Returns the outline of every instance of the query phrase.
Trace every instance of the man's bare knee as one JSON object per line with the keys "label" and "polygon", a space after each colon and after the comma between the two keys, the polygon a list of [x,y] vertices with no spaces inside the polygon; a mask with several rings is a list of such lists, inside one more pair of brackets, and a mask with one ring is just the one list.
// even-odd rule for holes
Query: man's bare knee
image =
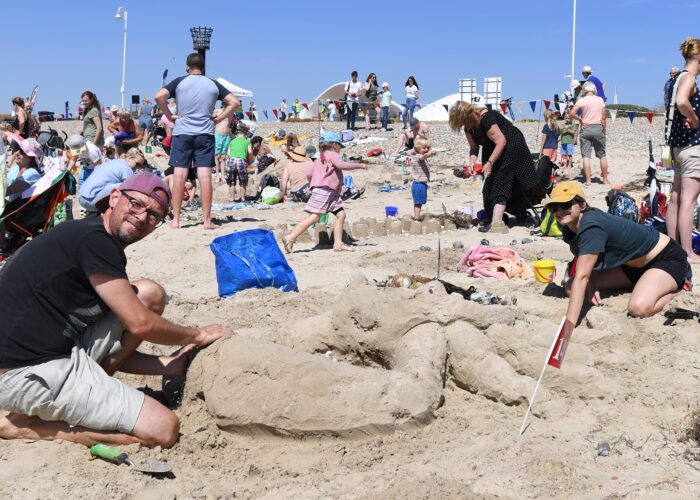
{"label": "man's bare knee", "polygon": [[163,287],[157,283],[151,280],[144,279],[132,282],[132,286],[137,294],[138,297],[146,307],[157,314],[162,315],[166,304],[167,296]]}
{"label": "man's bare knee", "polygon": [[180,423],[176,414],[152,398],[146,397],[145,401],[135,427],[132,432],[138,438],[142,440],[145,445],[151,447],[160,446],[163,448],[168,448],[173,446],[177,440],[179,435]]}

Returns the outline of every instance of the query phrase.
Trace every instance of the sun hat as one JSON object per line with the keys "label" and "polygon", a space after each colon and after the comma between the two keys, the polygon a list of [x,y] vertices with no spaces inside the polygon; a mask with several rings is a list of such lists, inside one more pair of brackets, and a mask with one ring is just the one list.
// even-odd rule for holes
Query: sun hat
{"label": "sun hat", "polygon": [[574,90],[580,87],[581,86],[581,82],[577,80],[572,80],[570,86],[571,90]]}
{"label": "sun hat", "polygon": [[585,194],[582,186],[579,182],[571,181],[564,181],[566,182],[561,182],[556,185],[550,194],[549,200],[546,202],[545,206],[555,203],[564,203],[572,200],[577,196],[584,200],[585,200]]}
{"label": "sun hat", "polygon": [[306,148],[302,146],[297,146],[291,151],[284,151],[293,161],[298,162],[304,162],[310,160],[306,155]]}
{"label": "sun hat", "polygon": [[66,146],[73,151],[80,151],[85,145],[85,139],[83,135],[77,134],[72,134],[66,141]]}
{"label": "sun hat", "polygon": [[117,113],[119,111],[119,107],[115,104],[114,104],[110,107],[110,111],[113,113]]}
{"label": "sun hat", "polygon": [[311,159],[316,159],[320,157],[320,155],[316,147],[312,145],[308,145],[310,146],[306,146],[305,151],[306,149],[306,156]]}
{"label": "sun hat", "polygon": [[341,147],[345,147],[343,146],[341,138],[339,134],[334,132],[324,132],[321,136],[319,140],[319,144],[330,143],[338,143]]}
{"label": "sun hat", "polygon": [[27,156],[34,157],[39,164],[43,157],[43,150],[40,144],[36,140],[32,139],[25,139],[23,140],[17,140],[19,147],[23,152]]}
{"label": "sun hat", "polygon": [[[165,209],[167,215],[172,218],[173,216],[170,207],[172,196],[171,190],[168,186],[161,178],[154,174],[149,172],[143,172],[128,177],[117,189],[120,191],[135,191],[146,195],[155,200],[159,205]],[[97,201],[95,205],[97,209],[104,213],[109,206],[109,200],[110,194]],[[160,190],[166,193],[166,198],[165,198],[155,190]]]}
{"label": "sun hat", "polygon": [[589,66],[587,65],[583,67],[581,71],[583,73],[592,73],[592,68]]}
{"label": "sun hat", "polygon": [[382,88],[387,87],[389,87],[389,84],[387,82],[383,82],[381,86]]}

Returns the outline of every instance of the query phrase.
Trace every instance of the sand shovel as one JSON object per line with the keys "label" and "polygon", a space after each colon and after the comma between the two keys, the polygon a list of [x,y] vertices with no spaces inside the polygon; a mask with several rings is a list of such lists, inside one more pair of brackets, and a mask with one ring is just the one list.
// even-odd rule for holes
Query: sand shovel
{"label": "sand shovel", "polygon": [[131,471],[157,475],[163,475],[171,472],[171,467],[168,463],[160,461],[145,461],[139,467],[130,459],[126,453],[123,453],[118,450],[102,444],[96,444],[90,448],[91,457],[95,458],[98,457],[114,463],[118,465],[127,464]]}

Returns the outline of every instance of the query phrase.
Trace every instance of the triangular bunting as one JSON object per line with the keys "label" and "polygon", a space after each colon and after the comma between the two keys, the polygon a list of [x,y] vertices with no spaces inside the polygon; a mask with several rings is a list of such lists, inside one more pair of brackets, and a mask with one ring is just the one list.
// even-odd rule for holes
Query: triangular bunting
{"label": "triangular bunting", "polygon": [[557,102],[556,104],[558,109],[560,113],[561,114],[563,115],[566,108],[566,103],[564,102]]}
{"label": "triangular bunting", "polygon": [[627,114],[631,124],[633,121],[636,116],[636,112],[634,111],[627,111]]}
{"label": "triangular bunting", "polygon": [[609,112],[611,116],[612,122],[614,123],[616,118],[617,112],[618,111],[614,109],[610,109]]}
{"label": "triangular bunting", "polygon": [[547,110],[549,110],[551,102],[548,100],[543,100],[543,102]]}
{"label": "triangular bunting", "polygon": [[449,112],[448,105],[446,104],[441,105],[444,107],[447,112]]}
{"label": "triangular bunting", "polygon": [[340,102],[338,101],[334,101],[334,105],[335,105],[337,111],[341,110],[340,109]]}
{"label": "triangular bunting", "polygon": [[654,113],[652,112],[646,112],[645,115],[651,125],[653,119]]}
{"label": "triangular bunting", "polygon": [[252,120],[253,115],[252,112],[248,111],[245,112],[245,113],[249,120]]}
{"label": "triangular bunting", "polygon": [[492,110],[492,104],[488,103],[490,104],[486,104],[487,109],[490,111]]}
{"label": "triangular bunting", "polygon": [[515,104],[516,108],[518,111],[518,112],[522,113],[522,102],[520,101],[516,101]]}
{"label": "triangular bunting", "polygon": [[533,112],[535,112],[537,101],[532,100],[534,101],[529,101],[529,104]]}
{"label": "triangular bunting", "polygon": [[278,119],[279,118],[278,111],[277,109],[273,109],[272,111],[276,119]]}
{"label": "triangular bunting", "polygon": [[307,103],[302,103],[302,106],[305,107],[303,108],[307,110],[309,109]]}
{"label": "triangular bunting", "polygon": [[500,107],[504,115],[507,109],[507,104],[505,102],[501,102],[500,105]]}
{"label": "triangular bunting", "polygon": [[416,104],[416,108],[419,109],[423,108],[422,107],[421,104]]}
{"label": "triangular bunting", "polygon": [[263,110],[263,114],[264,114],[266,121],[268,118],[268,112],[265,110]]}

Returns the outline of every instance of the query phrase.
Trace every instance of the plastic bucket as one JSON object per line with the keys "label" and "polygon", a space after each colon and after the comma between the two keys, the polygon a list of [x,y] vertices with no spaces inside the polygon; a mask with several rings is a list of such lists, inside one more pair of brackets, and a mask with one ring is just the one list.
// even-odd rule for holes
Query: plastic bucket
{"label": "plastic bucket", "polygon": [[385,211],[386,217],[396,217],[398,214],[398,207],[392,206],[385,206]]}
{"label": "plastic bucket", "polygon": [[532,262],[534,270],[535,279],[541,283],[551,283],[555,279],[556,275],[556,262],[552,260],[540,260]]}

